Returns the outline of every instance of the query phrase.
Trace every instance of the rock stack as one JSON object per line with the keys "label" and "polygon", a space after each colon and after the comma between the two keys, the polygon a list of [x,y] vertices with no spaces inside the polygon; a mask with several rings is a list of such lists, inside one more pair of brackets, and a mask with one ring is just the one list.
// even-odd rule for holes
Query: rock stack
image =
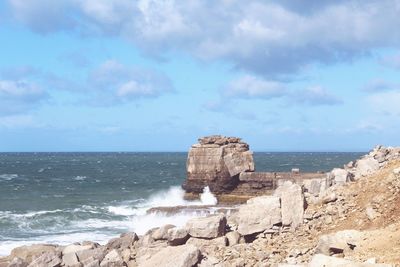
{"label": "rock stack", "polygon": [[202,193],[204,187],[209,186],[212,192],[218,194],[230,192],[239,184],[239,174],[243,172],[249,172],[254,171],[254,163],[251,150],[249,152],[249,145],[238,138],[215,135],[206,137],[200,138],[198,144],[193,144],[188,154],[187,165],[187,179],[182,186],[187,193],[192,193],[197,194]]}

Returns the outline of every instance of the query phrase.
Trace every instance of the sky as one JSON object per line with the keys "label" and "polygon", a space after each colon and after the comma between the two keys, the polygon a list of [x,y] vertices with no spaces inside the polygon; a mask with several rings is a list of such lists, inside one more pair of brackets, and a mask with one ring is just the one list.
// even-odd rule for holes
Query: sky
{"label": "sky", "polygon": [[333,1],[283,0],[279,1],[265,0],[195,0],[181,1],[175,0],[0,0],[0,152],[27,151],[185,151],[202,136],[216,134],[242,137],[254,151],[366,151],[378,144],[400,146],[400,0],[339,0]]}

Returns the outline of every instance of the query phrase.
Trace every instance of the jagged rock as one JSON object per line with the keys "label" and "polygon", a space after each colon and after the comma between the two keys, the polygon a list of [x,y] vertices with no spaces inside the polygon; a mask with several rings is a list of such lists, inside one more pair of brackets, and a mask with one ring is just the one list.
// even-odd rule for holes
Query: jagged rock
{"label": "jagged rock", "polygon": [[317,179],[311,179],[305,180],[304,179],[303,184],[305,191],[311,194],[316,195],[320,194],[320,192],[324,191],[328,187],[327,180],[326,178],[321,178]]}
{"label": "jagged rock", "polygon": [[170,224],[166,224],[168,225],[165,225],[156,229],[152,234],[152,237],[155,241],[160,240],[168,240],[168,230],[174,228],[175,228],[175,226]]}
{"label": "jagged rock", "polygon": [[199,263],[201,254],[199,249],[192,245],[184,245],[180,246],[172,247],[167,247],[162,249],[152,256],[150,259],[143,262],[138,262],[140,267],[152,267],[156,266],[171,267],[190,267],[194,266]]}
{"label": "jagged rock", "polygon": [[[99,260],[99,261],[103,260],[103,259],[105,255],[104,248],[99,247],[99,248],[84,250],[83,250],[76,252],[76,254],[78,258],[79,261],[85,264],[85,262],[91,262],[95,260]],[[89,259],[91,260],[88,260]]]}
{"label": "jagged rock", "polygon": [[201,193],[205,186],[209,186],[212,192],[217,193],[222,193],[230,191],[237,186],[239,173],[247,171],[254,171],[254,163],[252,154],[249,150],[248,144],[241,142],[239,138],[219,136],[204,137],[199,139],[199,144],[192,146],[189,152],[187,162],[187,179],[182,187],[188,192]]}
{"label": "jagged rock", "polygon": [[343,230],[345,231],[340,231],[332,234],[322,235],[319,240],[316,250],[316,253],[322,254],[330,256],[335,254],[339,254],[346,253],[346,251],[353,250],[357,246],[359,241],[362,237],[363,234],[361,232],[354,230]]}
{"label": "jagged rock", "polygon": [[29,267],[44,267],[42,266],[51,267],[58,267],[62,265],[61,253],[47,252],[34,259],[28,266]]}
{"label": "jagged rock", "polygon": [[187,222],[186,227],[188,230],[190,236],[200,238],[215,238],[224,235],[227,221],[225,216],[221,214],[213,215],[205,217],[195,218],[192,219]]}
{"label": "jagged rock", "polygon": [[303,223],[304,213],[304,197],[302,187],[289,181],[287,181],[281,186],[276,189],[274,195],[280,197],[281,201],[281,205],[282,223],[285,226],[293,226],[291,227],[296,228]]}
{"label": "jagged rock", "polygon": [[237,214],[238,226],[238,232],[242,235],[249,235],[262,232],[270,228],[275,224],[281,223],[282,221],[280,205],[280,198],[276,196],[261,196],[255,198],[249,199],[246,204],[241,206]]}
{"label": "jagged rock", "polygon": [[16,258],[16,257],[20,258],[28,263],[32,261],[34,255],[35,256],[39,256],[44,253],[47,252],[55,252],[57,247],[57,246],[53,245],[41,244],[36,244],[38,245],[23,246],[15,248],[11,251],[10,258]]}
{"label": "jagged rock", "polygon": [[330,173],[330,178],[333,184],[343,184],[348,182],[352,180],[352,175],[349,171],[339,168],[334,168]]}
{"label": "jagged rock", "polygon": [[184,228],[172,228],[168,230],[168,244],[172,246],[184,245],[189,238],[189,233],[188,229]]}
{"label": "jagged rock", "polygon": [[139,240],[139,239],[136,233],[132,232],[128,232],[130,233],[125,233],[121,234],[119,238],[115,238],[110,240],[106,245],[107,250],[118,249],[116,250],[122,249],[129,248],[133,246],[135,242]]}
{"label": "jagged rock", "polygon": [[104,259],[101,261],[100,266],[103,267],[118,267],[123,266],[123,260],[116,249],[114,249],[109,252],[109,253],[105,255]]}

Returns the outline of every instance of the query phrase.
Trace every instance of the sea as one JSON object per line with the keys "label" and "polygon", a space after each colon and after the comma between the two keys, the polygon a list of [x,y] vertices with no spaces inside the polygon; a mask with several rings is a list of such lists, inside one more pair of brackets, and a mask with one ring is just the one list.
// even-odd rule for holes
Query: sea
{"label": "sea", "polygon": [[[0,255],[7,255],[14,248],[19,246],[40,243],[68,244],[88,240],[104,244],[110,239],[128,231],[144,234],[149,229],[169,223],[179,226],[184,225],[186,221],[196,215],[191,213],[180,213],[172,215],[162,214],[146,214],[150,207],[165,206],[215,204],[215,197],[206,189],[200,200],[190,202],[183,199],[183,191],[180,186],[186,177],[186,163],[187,153],[0,153]],[[328,171],[335,167],[341,167],[348,162],[357,158],[366,153],[323,153],[297,152],[277,153],[255,152],[254,158],[257,171],[290,171],[293,167],[305,172]]]}

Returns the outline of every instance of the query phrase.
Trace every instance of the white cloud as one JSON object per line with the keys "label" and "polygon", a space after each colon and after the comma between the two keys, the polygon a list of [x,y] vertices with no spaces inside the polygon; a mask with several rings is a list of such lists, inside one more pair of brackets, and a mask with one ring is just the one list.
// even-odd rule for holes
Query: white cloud
{"label": "white cloud", "polygon": [[88,85],[97,95],[98,104],[110,104],[133,100],[140,98],[155,98],[167,93],[171,93],[173,90],[173,85],[169,78],[162,73],[157,71],[124,65],[114,60],[109,60],[99,66],[89,74],[88,81]]}
{"label": "white cloud", "polygon": [[341,104],[343,101],[339,98],[331,93],[326,89],[320,86],[314,86],[302,90],[298,90],[293,93],[292,98],[291,100],[297,103],[310,105],[314,106],[325,105],[334,105]]}
{"label": "white cloud", "polygon": [[383,79],[375,79],[371,80],[364,85],[362,89],[367,92],[379,92],[391,90],[395,89],[400,88],[400,84],[389,82]]}
{"label": "white cloud", "polygon": [[48,97],[47,93],[41,88],[35,84],[23,81],[4,80],[0,80],[0,115],[7,115],[21,113],[32,109],[36,107]]}
{"label": "white cloud", "polygon": [[268,99],[282,96],[285,94],[286,88],[284,84],[279,82],[273,81],[268,81],[258,77],[250,75],[246,75],[230,82],[223,91],[223,95],[227,97],[238,98],[263,98]]}
{"label": "white cloud", "polygon": [[16,17],[35,31],[46,33],[53,31],[68,31],[89,34],[106,34],[117,35],[132,41],[146,52],[162,56],[171,50],[183,51],[204,59],[221,59],[231,62],[235,67],[270,78],[284,74],[293,74],[309,64],[347,61],[369,53],[375,49],[399,47],[400,41],[400,33],[397,28],[400,23],[400,0],[302,1],[263,1],[259,0],[241,1],[237,0],[223,1],[194,0],[190,1],[164,0],[108,0],[60,1],[39,0],[31,1],[9,0]]}

